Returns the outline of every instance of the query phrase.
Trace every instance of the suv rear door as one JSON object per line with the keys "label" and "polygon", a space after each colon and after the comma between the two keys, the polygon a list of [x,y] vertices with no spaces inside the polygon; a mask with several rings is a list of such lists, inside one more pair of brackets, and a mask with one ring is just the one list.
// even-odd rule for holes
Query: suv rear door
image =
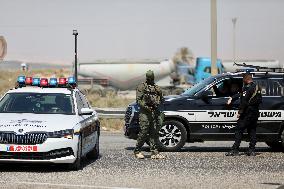
{"label": "suv rear door", "polygon": [[281,129],[281,125],[284,119],[284,85],[283,78],[281,77],[261,77],[256,79],[255,78],[256,83],[261,87],[262,91],[262,103],[260,107],[260,116],[259,120],[260,122],[257,129],[257,136],[258,140],[263,141],[271,141],[275,140],[275,138],[279,137],[279,134]]}

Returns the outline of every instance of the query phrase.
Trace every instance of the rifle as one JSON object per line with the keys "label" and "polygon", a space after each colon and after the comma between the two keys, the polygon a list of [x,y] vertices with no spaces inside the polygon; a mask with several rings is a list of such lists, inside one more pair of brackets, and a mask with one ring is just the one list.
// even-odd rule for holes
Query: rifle
{"label": "rifle", "polygon": [[284,70],[283,68],[272,68],[259,66],[251,65],[244,63],[240,64],[242,63],[238,63],[234,62],[233,67],[234,65],[238,66],[243,67],[253,68],[257,70],[257,71],[261,71],[260,70],[268,72],[269,71],[276,72],[276,70],[280,70],[278,71],[283,72]]}

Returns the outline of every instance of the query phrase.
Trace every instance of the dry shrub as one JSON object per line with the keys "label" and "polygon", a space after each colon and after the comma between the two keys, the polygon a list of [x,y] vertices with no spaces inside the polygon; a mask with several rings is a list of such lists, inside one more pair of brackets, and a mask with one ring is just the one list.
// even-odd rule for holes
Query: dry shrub
{"label": "dry shrub", "polygon": [[115,108],[120,107],[126,108],[130,103],[134,101],[134,99],[129,99],[124,97],[118,96],[114,94],[107,94],[106,97],[102,97],[98,94],[88,94],[87,97],[89,101],[93,107],[98,107],[102,108],[111,107]]}
{"label": "dry shrub", "polygon": [[101,130],[106,131],[114,131],[118,132],[118,131],[122,132],[123,130],[124,124],[124,120],[122,119],[110,119],[100,118],[101,128]]}

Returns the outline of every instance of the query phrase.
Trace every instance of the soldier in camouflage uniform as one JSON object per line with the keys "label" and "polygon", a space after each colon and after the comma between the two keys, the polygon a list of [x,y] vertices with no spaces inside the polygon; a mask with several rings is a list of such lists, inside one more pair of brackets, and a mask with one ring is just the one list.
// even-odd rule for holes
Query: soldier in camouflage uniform
{"label": "soldier in camouflage uniform", "polygon": [[164,100],[161,90],[159,86],[155,85],[154,80],[154,75],[153,71],[149,70],[146,74],[146,82],[141,83],[137,88],[136,95],[136,101],[140,107],[139,118],[140,127],[141,129],[138,135],[137,143],[134,152],[136,158],[140,159],[144,159],[144,155],[141,153],[141,149],[145,142],[149,141],[150,145],[150,149],[152,153],[151,158],[154,159],[163,159],[164,157],[163,155],[159,154],[156,142],[158,140],[159,134],[158,132],[161,126],[163,118],[162,114],[159,110],[159,106]]}

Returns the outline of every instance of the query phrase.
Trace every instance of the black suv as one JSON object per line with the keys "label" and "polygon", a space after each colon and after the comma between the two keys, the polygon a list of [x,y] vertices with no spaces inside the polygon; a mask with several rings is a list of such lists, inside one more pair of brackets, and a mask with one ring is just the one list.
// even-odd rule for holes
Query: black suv
{"label": "black suv", "polygon": [[[178,151],[184,146],[185,142],[221,141],[230,141],[234,140],[234,129],[237,123],[237,111],[239,104],[239,100],[235,101],[232,106],[228,107],[226,103],[229,97],[241,91],[243,83],[242,78],[243,70],[235,73],[226,73],[208,78],[188,89],[183,94],[176,96],[167,96],[165,101],[161,109],[166,115],[165,120],[159,132],[159,138],[158,145],[162,151]],[[266,142],[268,146],[275,148],[284,147],[284,96],[284,73],[272,71],[252,71],[254,81],[261,87],[263,98],[260,108],[260,116],[258,121],[257,134],[257,140],[260,142]],[[140,129],[138,120],[139,108],[136,103],[132,103],[127,107],[125,118],[125,137],[132,139],[136,139]],[[243,140],[248,140],[248,136],[245,132]]]}

